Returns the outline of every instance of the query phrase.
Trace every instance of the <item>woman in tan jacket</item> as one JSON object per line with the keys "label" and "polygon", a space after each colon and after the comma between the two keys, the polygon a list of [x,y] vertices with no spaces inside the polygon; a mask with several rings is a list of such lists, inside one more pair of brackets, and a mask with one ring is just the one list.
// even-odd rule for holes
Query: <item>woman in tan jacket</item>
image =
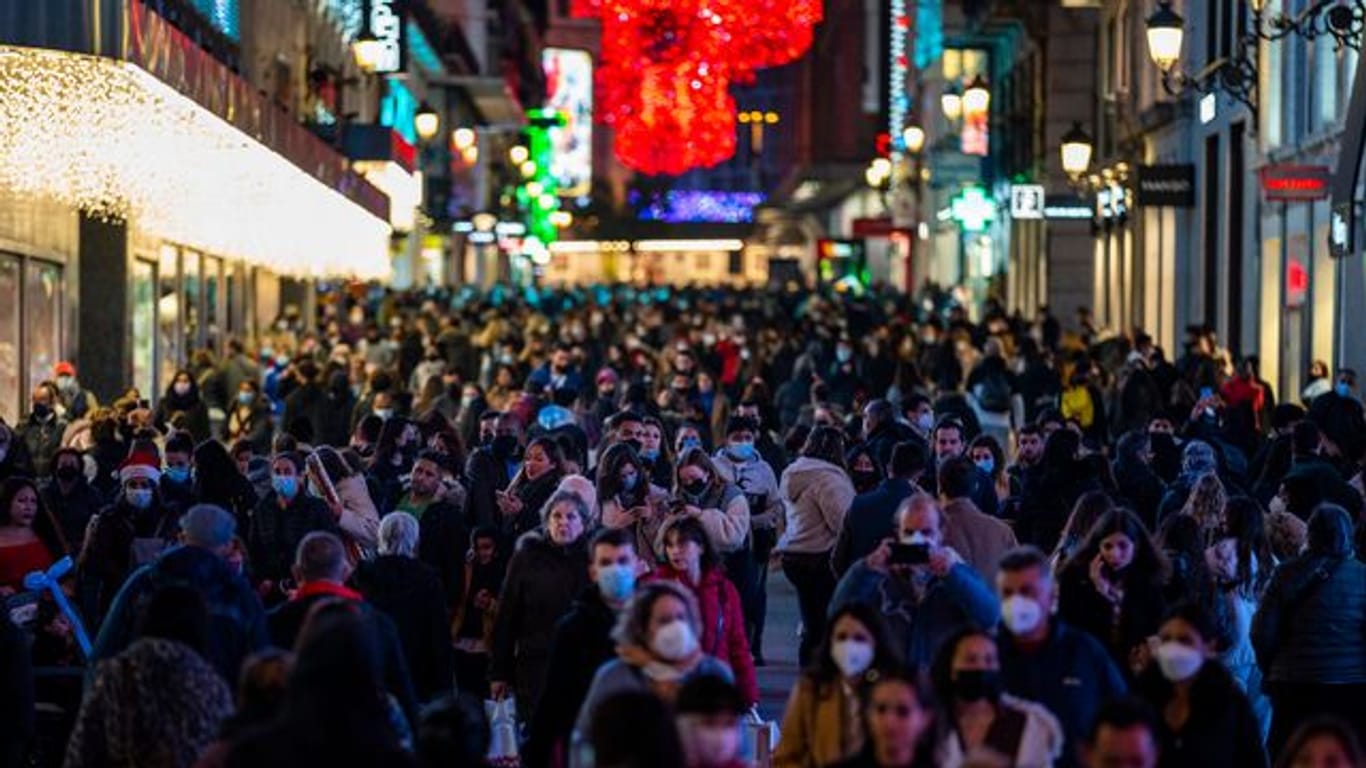
{"label": "woman in tan jacket", "polygon": [[855,602],[844,605],[833,616],[812,663],[801,675],[789,699],[781,727],[781,738],[773,757],[773,768],[824,768],[858,755],[865,746],[865,733],[861,711],[865,688],[880,676],[899,671],[901,664],[881,617],[870,605]]}

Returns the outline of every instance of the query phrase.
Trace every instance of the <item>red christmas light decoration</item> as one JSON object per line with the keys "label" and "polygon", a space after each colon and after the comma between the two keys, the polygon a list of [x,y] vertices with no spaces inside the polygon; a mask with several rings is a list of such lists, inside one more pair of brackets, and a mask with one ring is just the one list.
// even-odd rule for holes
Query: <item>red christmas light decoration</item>
{"label": "red christmas light decoration", "polygon": [[790,62],[810,48],[816,23],[822,18],[821,0],[573,0],[570,12],[579,17],[599,16],[603,25],[601,61],[596,76],[598,119],[615,129],[615,152],[625,165],[648,174],[680,174],[692,168],[712,166],[732,156],[735,150],[735,103],[729,92],[730,84],[752,81],[756,69]]}

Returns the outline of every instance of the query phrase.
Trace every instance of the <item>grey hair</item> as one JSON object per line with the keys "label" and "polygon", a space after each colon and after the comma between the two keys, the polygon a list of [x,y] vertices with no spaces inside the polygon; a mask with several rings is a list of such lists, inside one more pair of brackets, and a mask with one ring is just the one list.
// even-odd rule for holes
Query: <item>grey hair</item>
{"label": "grey hair", "polygon": [[545,526],[548,522],[550,514],[554,507],[563,503],[572,504],[583,521],[584,530],[587,531],[594,527],[595,517],[587,502],[580,494],[570,491],[561,490],[554,493],[542,507],[539,514],[541,525]]}
{"label": "grey hair", "polygon": [[295,565],[301,582],[318,581],[342,581],[345,577],[347,565],[345,546],[339,537],[334,534],[323,531],[314,531],[304,536],[296,550]]}
{"label": "grey hair", "polygon": [[381,555],[396,555],[410,557],[416,556],[420,535],[419,524],[413,516],[405,512],[391,512],[381,520],[378,535],[378,550]]}
{"label": "grey hair", "polygon": [[690,591],[672,581],[661,580],[649,582],[638,588],[631,600],[622,612],[612,633],[612,639],[623,646],[649,647],[649,626],[651,613],[656,602],[663,597],[673,597],[681,601],[686,607],[690,624],[695,636],[701,638],[700,613],[696,600]]}
{"label": "grey hair", "polygon": [[188,509],[181,517],[179,522],[184,540],[188,544],[210,549],[218,549],[229,545],[236,531],[236,520],[231,514],[220,506],[209,504],[196,504]]}
{"label": "grey hair", "polygon": [[905,519],[913,510],[925,507],[931,508],[935,510],[939,526],[942,530],[945,518],[943,509],[936,498],[926,492],[916,492],[906,499],[902,501],[895,513],[894,518],[896,528],[895,532],[899,538],[900,531]]}

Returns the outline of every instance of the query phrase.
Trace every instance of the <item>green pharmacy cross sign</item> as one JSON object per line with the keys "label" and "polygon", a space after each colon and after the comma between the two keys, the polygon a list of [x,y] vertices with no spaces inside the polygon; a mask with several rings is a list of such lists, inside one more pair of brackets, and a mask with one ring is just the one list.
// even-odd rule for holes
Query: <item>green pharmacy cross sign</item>
{"label": "green pharmacy cross sign", "polygon": [[995,219],[995,203],[987,198],[982,187],[973,186],[964,188],[951,201],[950,209],[952,219],[958,222],[967,232],[980,232],[986,229],[986,225]]}

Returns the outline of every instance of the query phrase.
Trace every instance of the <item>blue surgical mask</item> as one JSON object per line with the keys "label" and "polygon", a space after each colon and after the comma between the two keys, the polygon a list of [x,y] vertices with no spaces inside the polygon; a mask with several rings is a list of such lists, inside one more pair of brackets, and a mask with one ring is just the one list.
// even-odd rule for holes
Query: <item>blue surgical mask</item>
{"label": "blue surgical mask", "polygon": [[845,363],[851,360],[853,353],[852,349],[845,347],[839,347],[836,351],[836,358],[841,363]]}
{"label": "blue surgical mask", "polygon": [[296,476],[291,476],[273,475],[271,483],[273,488],[278,495],[288,500],[292,500],[297,494],[299,487],[299,478]]}
{"label": "blue surgical mask", "polygon": [[255,394],[249,391],[240,391],[236,397],[240,405],[249,405],[253,403],[255,399]]}
{"label": "blue surgical mask", "polygon": [[146,510],[153,504],[154,496],[152,489],[125,489],[125,498],[132,507],[139,510]]}
{"label": "blue surgical mask", "polygon": [[631,473],[622,475],[620,479],[622,490],[630,492],[635,489],[639,479],[638,473],[632,472]]}
{"label": "blue surgical mask", "polygon": [[995,464],[994,457],[985,457],[985,458],[974,461],[975,465],[985,473],[990,475],[994,472]]}
{"label": "blue surgical mask", "polygon": [[373,411],[374,415],[378,417],[383,421],[387,421],[393,417],[393,409],[383,408],[381,409],[376,409]]}
{"label": "blue surgical mask", "polygon": [[648,449],[641,449],[639,453],[642,458],[647,461],[652,462],[656,461],[659,457],[660,453],[658,449],[646,450]]}
{"label": "blue surgical mask", "polygon": [[628,565],[613,565],[598,569],[596,583],[602,595],[606,600],[619,603],[628,600],[632,595],[636,582],[635,570]]}
{"label": "blue surgical mask", "polygon": [[680,453],[691,448],[701,448],[701,442],[699,438],[688,437],[682,440],[680,444]]}
{"label": "blue surgical mask", "polygon": [[191,478],[191,469],[186,466],[167,466],[163,473],[165,478],[172,483],[179,485],[183,485],[189,482]]}
{"label": "blue surgical mask", "polygon": [[1334,390],[1339,397],[1348,398],[1351,396],[1351,387],[1345,382],[1339,382],[1335,384]]}
{"label": "blue surgical mask", "polygon": [[752,441],[741,442],[733,443],[728,446],[728,450],[732,457],[744,461],[749,461],[753,459],[755,455],[755,447]]}

